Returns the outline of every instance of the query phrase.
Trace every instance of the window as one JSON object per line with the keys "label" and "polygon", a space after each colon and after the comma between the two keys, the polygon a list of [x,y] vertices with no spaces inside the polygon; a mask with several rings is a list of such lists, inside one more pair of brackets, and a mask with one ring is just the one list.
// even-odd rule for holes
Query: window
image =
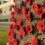
{"label": "window", "polygon": [[0,13],[2,13],[2,9],[0,9]]}
{"label": "window", "polygon": [[7,1],[3,1],[3,3],[9,2]]}
{"label": "window", "polygon": [[8,22],[10,20],[8,19],[0,19],[0,22]]}
{"label": "window", "polygon": [[1,2],[0,0],[0,4],[1,6]]}

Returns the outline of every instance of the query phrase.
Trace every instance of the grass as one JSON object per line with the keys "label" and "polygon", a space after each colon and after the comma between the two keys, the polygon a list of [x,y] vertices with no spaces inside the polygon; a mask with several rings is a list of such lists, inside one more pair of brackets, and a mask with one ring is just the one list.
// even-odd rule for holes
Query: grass
{"label": "grass", "polygon": [[9,30],[0,28],[0,45],[6,45],[6,44],[8,40],[8,31]]}

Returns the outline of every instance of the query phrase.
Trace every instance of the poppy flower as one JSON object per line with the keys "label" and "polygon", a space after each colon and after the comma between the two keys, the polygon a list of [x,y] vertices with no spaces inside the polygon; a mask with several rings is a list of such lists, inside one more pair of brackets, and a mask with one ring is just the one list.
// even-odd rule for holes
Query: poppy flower
{"label": "poppy flower", "polygon": [[14,36],[15,35],[11,32],[10,31],[9,39],[9,43],[12,42],[13,42]]}
{"label": "poppy flower", "polygon": [[38,9],[38,13],[42,13],[42,7]]}
{"label": "poppy flower", "polygon": [[[10,33],[9,38],[9,44],[11,45],[12,44],[17,44],[16,39],[14,37],[14,32],[12,31],[8,32]],[[15,42],[16,43],[14,43],[14,42]]]}
{"label": "poppy flower", "polygon": [[12,45],[10,44],[14,45],[17,45],[17,40],[13,38],[9,41],[9,44]]}
{"label": "poppy flower", "polygon": [[45,13],[45,7],[42,7],[42,12]]}
{"label": "poppy flower", "polygon": [[19,26],[22,22],[23,21],[22,18],[17,18],[17,23]]}
{"label": "poppy flower", "polygon": [[36,16],[39,18],[42,18],[42,8],[38,8],[38,11]]}
{"label": "poppy flower", "polygon": [[38,39],[35,37],[33,37],[31,43],[31,45],[40,45],[38,43]]}
{"label": "poppy flower", "polygon": [[41,19],[42,17],[42,13],[39,13],[38,15],[37,13],[37,17]]}
{"label": "poppy flower", "polygon": [[13,45],[12,41],[11,43],[10,41],[8,45]]}
{"label": "poppy flower", "polygon": [[21,27],[18,33],[18,36],[20,37],[23,36],[21,37],[25,36],[25,33],[23,27]]}
{"label": "poppy flower", "polygon": [[38,4],[37,3],[33,3],[32,7],[33,11],[37,13],[38,11]]}
{"label": "poppy flower", "polygon": [[11,12],[10,15],[11,18],[14,17],[14,12]]}
{"label": "poppy flower", "polygon": [[26,7],[24,6],[22,6],[22,13],[24,17],[26,13]]}
{"label": "poppy flower", "polygon": [[26,30],[27,34],[31,34],[32,30],[32,26],[31,25],[27,25],[26,28]]}
{"label": "poppy flower", "polygon": [[13,25],[11,24],[9,28],[9,31],[12,31],[13,29]]}
{"label": "poppy flower", "polygon": [[12,22],[16,22],[16,20],[14,17],[12,18],[11,19]]}
{"label": "poppy flower", "polygon": [[13,35],[13,31],[10,30],[9,32],[9,36],[11,36],[12,33]]}
{"label": "poppy flower", "polygon": [[10,17],[10,21],[12,21],[14,17]]}
{"label": "poppy flower", "polygon": [[13,22],[13,28],[14,30],[17,29],[17,24]]}
{"label": "poppy flower", "polygon": [[45,30],[44,27],[45,29],[44,22],[45,21],[38,21],[37,24],[37,30],[41,31],[45,31]]}
{"label": "poppy flower", "polygon": [[29,22],[31,21],[30,16],[30,12],[29,10],[27,14],[26,12],[25,18],[26,16],[26,21],[30,21]]}
{"label": "poppy flower", "polygon": [[30,23],[30,15],[26,14],[25,18],[26,16],[26,21],[29,21]]}
{"label": "poppy flower", "polygon": [[14,36],[13,27],[12,27],[10,28],[9,29],[9,36],[13,36],[12,37]]}
{"label": "poppy flower", "polygon": [[17,41],[18,40],[14,39],[13,44],[16,45],[17,45]]}
{"label": "poppy flower", "polygon": [[14,7],[13,10],[15,14],[18,14],[19,12],[18,8]]}

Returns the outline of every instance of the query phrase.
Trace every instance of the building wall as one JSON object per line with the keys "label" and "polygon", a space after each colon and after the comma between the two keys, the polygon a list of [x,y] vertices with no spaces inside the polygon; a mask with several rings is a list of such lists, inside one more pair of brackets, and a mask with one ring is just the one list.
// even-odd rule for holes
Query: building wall
{"label": "building wall", "polygon": [[[13,4],[13,2],[11,2],[12,0],[11,1],[7,0],[3,0],[3,2],[5,1],[7,2],[3,4],[3,3],[0,5],[1,8],[0,8],[2,11],[1,15],[2,13],[3,17],[5,15],[9,15],[10,13],[10,8]],[[1,0],[1,2],[2,2],[2,1]]]}

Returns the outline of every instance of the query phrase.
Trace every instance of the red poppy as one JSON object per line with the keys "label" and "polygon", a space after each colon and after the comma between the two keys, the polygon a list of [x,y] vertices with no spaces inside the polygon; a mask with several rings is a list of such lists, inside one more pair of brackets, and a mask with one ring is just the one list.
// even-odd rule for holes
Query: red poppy
{"label": "red poppy", "polygon": [[17,24],[13,22],[13,28],[14,30],[17,29]]}
{"label": "red poppy", "polygon": [[25,36],[25,33],[23,27],[21,27],[18,33],[19,38],[21,36]]}
{"label": "red poppy", "polygon": [[38,10],[38,5],[39,4],[35,3],[32,5],[32,8],[37,14]]}
{"label": "red poppy", "polygon": [[39,13],[38,15],[37,13],[37,17],[41,19],[42,17],[42,13]]}
{"label": "red poppy", "polygon": [[13,34],[15,33],[13,31],[9,31],[9,36],[13,35],[14,36]]}
{"label": "red poppy", "polygon": [[11,40],[10,38],[9,45],[13,44],[11,45],[17,45],[17,40],[13,38]]}
{"label": "red poppy", "polygon": [[17,24],[20,25],[22,21],[22,18],[18,17],[20,18],[17,18]]}
{"label": "red poppy", "polygon": [[13,21],[13,18],[15,17],[10,17],[10,21]]}
{"label": "red poppy", "polygon": [[37,17],[40,18],[42,18],[42,8],[39,8],[37,13]]}
{"label": "red poppy", "polygon": [[9,43],[12,43],[14,39],[14,35],[13,32],[10,32],[9,39]]}
{"label": "red poppy", "polygon": [[41,31],[45,31],[45,30],[44,27],[45,29],[44,22],[45,21],[38,21],[37,24],[37,30]]}
{"label": "red poppy", "polygon": [[30,16],[30,12],[29,10],[27,14],[26,12],[25,18],[26,16],[26,21],[30,22],[31,21]]}
{"label": "red poppy", "polygon": [[11,24],[9,28],[9,31],[13,31],[13,25]]}
{"label": "red poppy", "polygon": [[45,7],[42,7],[42,12],[45,13]]}
{"label": "red poppy", "polygon": [[44,6],[42,8],[42,12],[45,13],[45,3],[41,6]]}
{"label": "red poppy", "polygon": [[31,24],[26,26],[26,30],[27,34],[30,34],[32,32],[32,28]]}
{"label": "red poppy", "polygon": [[10,15],[11,18],[14,17],[14,12],[11,12]]}
{"label": "red poppy", "polygon": [[14,39],[13,44],[16,45],[17,45],[17,41],[18,40]]}
{"label": "red poppy", "polygon": [[11,21],[16,23],[16,19],[14,17],[10,19],[12,20]]}
{"label": "red poppy", "polygon": [[[16,39],[14,37],[14,32],[11,30],[9,33],[9,45],[11,45],[12,43],[12,45],[15,44],[16,45],[17,45]],[[16,43],[14,43],[14,42],[15,42]]]}
{"label": "red poppy", "polygon": [[26,15],[25,18],[26,16],[26,21],[30,22],[30,15],[26,14]]}
{"label": "red poppy", "polygon": [[31,45],[40,45],[38,43],[38,39],[35,37],[33,37],[31,43]]}
{"label": "red poppy", "polygon": [[15,14],[18,14],[19,12],[18,8],[14,7],[13,10]]}
{"label": "red poppy", "polygon": [[26,13],[26,7],[22,6],[22,14],[25,15]]}

